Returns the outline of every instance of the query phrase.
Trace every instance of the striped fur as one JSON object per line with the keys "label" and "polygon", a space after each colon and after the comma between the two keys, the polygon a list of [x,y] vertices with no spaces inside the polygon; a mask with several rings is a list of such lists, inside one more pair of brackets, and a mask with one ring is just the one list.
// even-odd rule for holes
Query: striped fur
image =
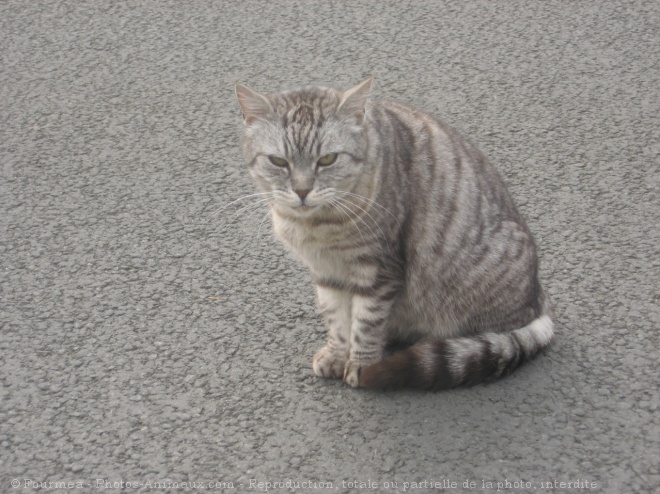
{"label": "striped fur", "polygon": [[[245,123],[242,145],[249,173],[271,207],[275,234],[311,269],[320,307],[328,329],[328,342],[313,358],[313,371],[320,376],[342,379],[353,387],[384,388],[405,386],[438,389],[471,384],[506,375],[553,341],[553,326],[539,281],[534,240],[495,169],[476,148],[439,120],[398,103],[369,101],[370,79],[346,91],[324,88],[311,88],[264,96],[238,84],[236,90]],[[396,340],[409,342],[411,347],[387,356],[385,346]]]}

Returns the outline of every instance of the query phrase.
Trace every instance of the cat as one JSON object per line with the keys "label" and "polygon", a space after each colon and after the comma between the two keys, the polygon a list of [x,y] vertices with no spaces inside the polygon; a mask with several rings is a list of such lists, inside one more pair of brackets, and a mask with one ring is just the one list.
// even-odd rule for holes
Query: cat
{"label": "cat", "polygon": [[[476,148],[446,124],[422,112],[394,102],[370,100],[372,77],[347,90],[315,87],[265,95],[237,83],[235,91],[243,117],[242,149],[249,173],[271,211],[274,233],[310,269],[322,315],[328,329],[327,343],[314,355],[312,368],[317,377],[342,378],[349,386],[375,389],[413,387],[434,390],[479,383],[506,375],[554,341],[550,305],[539,283],[535,241],[496,170]],[[391,344],[404,344],[398,351],[390,352]]]}

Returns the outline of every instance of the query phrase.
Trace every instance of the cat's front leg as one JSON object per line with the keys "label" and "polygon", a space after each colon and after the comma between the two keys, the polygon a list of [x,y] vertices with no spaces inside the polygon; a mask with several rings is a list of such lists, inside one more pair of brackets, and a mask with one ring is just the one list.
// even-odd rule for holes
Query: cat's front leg
{"label": "cat's front leg", "polygon": [[315,374],[320,377],[333,378],[343,378],[345,365],[349,357],[349,349],[351,322],[351,295],[338,289],[317,286],[317,291],[319,306],[328,329],[328,337],[326,345],[319,350],[314,357],[312,366]]}
{"label": "cat's front leg", "polygon": [[397,290],[393,287],[386,287],[378,293],[371,295],[354,295],[351,304],[351,329],[349,358],[345,366],[343,380],[352,387],[358,387],[360,374],[362,369],[382,359],[387,340],[386,327],[389,316]]}

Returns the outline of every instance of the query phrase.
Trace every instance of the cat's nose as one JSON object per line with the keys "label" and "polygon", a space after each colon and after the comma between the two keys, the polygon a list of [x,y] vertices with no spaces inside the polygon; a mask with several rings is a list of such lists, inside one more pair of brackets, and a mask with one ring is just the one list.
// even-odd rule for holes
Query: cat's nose
{"label": "cat's nose", "polygon": [[313,189],[296,189],[295,192],[301,199],[303,202],[307,196],[311,191]]}

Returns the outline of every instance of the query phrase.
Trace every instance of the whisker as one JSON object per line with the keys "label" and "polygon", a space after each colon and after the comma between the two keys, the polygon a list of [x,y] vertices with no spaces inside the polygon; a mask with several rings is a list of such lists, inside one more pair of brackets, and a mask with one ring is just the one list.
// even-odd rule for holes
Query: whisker
{"label": "whisker", "polygon": [[272,200],[272,192],[267,194],[271,194],[271,197],[269,197],[258,199],[254,202],[246,206],[241,208],[232,215],[232,217],[227,220],[220,223],[213,231],[214,234],[227,226],[232,224],[238,219],[239,215],[245,220],[249,219],[255,212],[259,210],[262,205],[267,202]]}
{"label": "whisker", "polygon": [[[376,220],[369,212],[362,208],[358,205],[351,202],[345,198],[335,198],[340,201],[346,201],[341,203],[346,207],[352,206],[356,207],[364,212],[374,222],[376,226],[379,230],[383,238],[389,247],[389,243],[387,237],[382,229]],[[356,215],[357,218],[365,224],[375,238],[378,239],[379,237],[371,227],[360,215]],[[350,209],[349,207],[349,211],[354,212]],[[347,206],[346,203],[349,205]]]}
{"label": "whisker", "polygon": [[[363,208],[354,202],[346,198],[341,198],[341,200],[348,204],[357,208],[361,211],[365,213],[375,224],[378,228],[383,236],[385,236],[384,232],[380,226],[378,222],[369,212],[369,211]],[[382,213],[380,213],[381,215],[381,219],[384,219],[382,215]]]}
{"label": "whisker", "polygon": [[264,222],[272,213],[273,209],[274,211],[274,206],[271,206],[266,213],[260,223],[259,227],[257,231],[257,236],[256,240],[258,241],[260,238],[260,232]]}
{"label": "whisker", "polygon": [[237,202],[245,199],[254,197],[267,195],[268,196],[274,196],[274,190],[269,192],[262,192],[250,194],[240,197],[236,199],[225,205],[211,215],[213,220],[221,213],[229,207]]}
{"label": "whisker", "polygon": [[[400,228],[401,224],[398,218],[388,209],[377,202],[373,199],[368,198],[364,196],[347,191],[338,191],[339,193],[347,196],[351,196],[366,201],[370,205],[376,206],[389,214],[397,223]],[[379,210],[379,214],[383,215],[382,214]]]}
{"label": "whisker", "polygon": [[352,211],[347,212],[346,207],[342,205],[336,197],[329,200],[329,203],[336,207],[338,211],[350,219],[353,223],[356,229],[365,245],[369,244],[362,233],[358,225],[352,217],[350,213]]}
{"label": "whisker", "polygon": [[[261,206],[263,206],[263,203],[262,203],[260,204],[259,204],[245,217],[245,221],[249,220],[254,214],[255,213],[261,209]],[[274,207],[269,205],[268,207],[268,211],[269,211]]]}
{"label": "whisker", "polygon": [[[261,205],[271,200],[273,198],[269,197],[265,198],[259,199],[252,203],[236,211],[228,222],[230,224],[234,222],[241,213],[241,212],[251,210],[249,209],[254,208],[254,210],[258,210]],[[251,211],[253,212],[249,214],[251,214],[255,211]]]}

